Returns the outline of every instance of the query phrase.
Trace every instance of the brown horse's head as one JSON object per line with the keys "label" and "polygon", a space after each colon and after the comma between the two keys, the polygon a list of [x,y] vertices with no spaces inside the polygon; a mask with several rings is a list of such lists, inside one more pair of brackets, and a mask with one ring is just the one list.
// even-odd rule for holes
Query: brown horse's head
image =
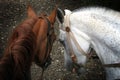
{"label": "brown horse's head", "polygon": [[42,14],[41,13],[40,17],[37,17],[34,11],[33,11],[31,7],[29,7],[29,10],[33,13],[28,15],[31,17],[36,17],[38,18],[38,20],[33,28],[33,32],[35,33],[36,39],[36,44],[35,55],[34,60],[36,64],[44,69],[48,67],[47,66],[51,63],[50,53],[52,48],[53,42],[54,42],[56,38],[54,30],[54,25],[56,18],[56,14],[57,8],[55,8],[49,16]]}

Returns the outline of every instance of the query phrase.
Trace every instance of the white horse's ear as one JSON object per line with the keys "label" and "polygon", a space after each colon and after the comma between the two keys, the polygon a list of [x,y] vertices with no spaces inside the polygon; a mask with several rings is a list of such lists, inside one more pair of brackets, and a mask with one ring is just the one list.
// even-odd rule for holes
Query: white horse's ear
{"label": "white horse's ear", "polygon": [[57,20],[59,23],[63,23],[64,19],[65,12],[59,8],[57,10]]}
{"label": "white horse's ear", "polygon": [[63,10],[65,11],[65,15],[73,13],[69,10],[67,9]]}

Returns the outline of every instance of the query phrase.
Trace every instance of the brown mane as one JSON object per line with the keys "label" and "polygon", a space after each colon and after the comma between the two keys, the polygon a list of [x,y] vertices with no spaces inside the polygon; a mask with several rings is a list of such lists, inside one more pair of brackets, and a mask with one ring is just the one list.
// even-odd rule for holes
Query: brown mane
{"label": "brown mane", "polygon": [[31,72],[30,74],[30,68],[33,58],[34,54],[35,42],[35,38],[34,34],[32,30],[33,27],[36,22],[37,19],[31,17],[27,19],[21,24],[14,29],[12,34],[8,41],[8,44],[4,54],[0,61],[0,80],[31,80],[30,76]]}

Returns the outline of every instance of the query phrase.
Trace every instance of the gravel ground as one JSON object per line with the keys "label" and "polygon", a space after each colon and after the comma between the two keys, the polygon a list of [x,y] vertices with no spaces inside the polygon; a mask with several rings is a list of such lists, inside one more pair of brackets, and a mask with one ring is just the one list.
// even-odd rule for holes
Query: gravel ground
{"label": "gravel ground", "polygon": [[[73,10],[80,7],[87,6],[95,5],[108,6],[108,7],[112,5],[114,7],[109,7],[115,9],[120,10],[120,8],[116,7],[115,3],[111,4],[112,2],[108,0],[103,1],[101,0],[65,0],[58,0],[60,1],[54,0],[3,0],[5,1],[0,0],[0,53],[1,57],[4,50],[9,34],[12,32],[13,28],[17,25],[23,20],[26,18],[26,7],[27,3],[30,3],[33,7],[37,13],[38,14],[44,11],[49,14],[52,10],[54,7],[55,3],[58,3],[60,8],[63,9],[67,8],[71,10]],[[86,65],[87,72],[78,76],[77,74],[74,74],[70,72],[66,71],[66,70],[64,67],[64,60],[63,53],[64,49],[62,45],[57,41],[54,44],[51,54],[52,59],[52,63],[47,69],[44,74],[43,79],[44,80],[105,80],[105,73],[103,67],[102,67],[100,62],[98,58],[93,59],[92,57]],[[40,80],[41,68],[37,66],[33,63],[32,67],[31,68],[32,80]],[[56,21],[55,26],[56,33],[57,35],[59,34],[57,25],[58,25]],[[95,53],[94,56],[96,56]],[[95,2],[90,2],[93,1]],[[107,3],[109,4],[106,4]]]}

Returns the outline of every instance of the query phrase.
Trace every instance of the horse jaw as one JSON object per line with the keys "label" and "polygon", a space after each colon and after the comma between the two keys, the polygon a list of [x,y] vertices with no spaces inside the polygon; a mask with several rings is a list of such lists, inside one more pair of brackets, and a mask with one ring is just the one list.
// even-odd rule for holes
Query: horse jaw
{"label": "horse jaw", "polygon": [[[119,57],[120,56],[116,56],[115,53],[108,48],[107,48],[105,44],[100,44],[99,42],[95,41],[94,42],[96,43],[93,43],[93,47],[94,46],[97,53],[96,53],[99,57],[103,65],[104,64],[111,64],[117,62],[115,63],[119,63],[120,62]],[[111,80],[120,79],[120,74],[119,76],[120,72],[120,68],[109,67],[105,67],[106,73],[106,80]],[[108,56],[109,54],[109,58]],[[96,44],[98,45],[95,45]]]}

